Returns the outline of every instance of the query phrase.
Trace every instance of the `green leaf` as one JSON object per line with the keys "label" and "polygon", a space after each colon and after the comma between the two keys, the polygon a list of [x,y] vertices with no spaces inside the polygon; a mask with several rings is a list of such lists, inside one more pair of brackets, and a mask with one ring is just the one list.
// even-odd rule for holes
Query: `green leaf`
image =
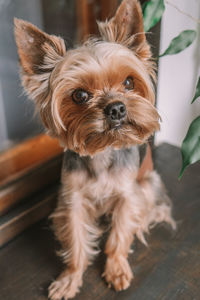
{"label": "green leaf", "polygon": [[165,9],[164,0],[151,0],[149,1],[143,5],[143,13],[144,27],[144,31],[146,32],[148,31],[159,22],[162,16]]}
{"label": "green leaf", "polygon": [[191,103],[193,103],[199,96],[200,98],[200,76],[198,82],[199,83],[197,83],[195,95]]}
{"label": "green leaf", "polygon": [[159,56],[160,57],[167,55],[173,55],[178,53],[182,51],[191,45],[195,39],[197,35],[196,31],[192,30],[187,30],[183,31],[176,37],[172,40],[169,46],[165,51],[164,53]]}
{"label": "green leaf", "polygon": [[182,168],[179,175],[179,179],[181,179],[182,176],[184,171],[187,166],[194,163],[198,161],[200,161],[200,116],[196,118],[191,124],[184,140],[182,144],[181,150],[182,156]]}
{"label": "green leaf", "polygon": [[144,2],[142,5],[142,10],[144,16],[144,12],[146,7],[148,3],[149,2]]}

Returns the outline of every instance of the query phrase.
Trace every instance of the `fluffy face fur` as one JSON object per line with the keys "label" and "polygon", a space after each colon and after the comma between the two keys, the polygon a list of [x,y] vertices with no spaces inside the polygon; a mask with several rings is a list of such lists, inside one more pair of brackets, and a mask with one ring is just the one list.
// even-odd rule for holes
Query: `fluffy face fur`
{"label": "fluffy face fur", "polygon": [[[29,23],[22,21],[16,20],[16,39],[22,66],[22,80],[27,93],[35,100],[43,121],[50,134],[57,137],[66,148],[76,151],[81,155],[94,155],[110,146],[118,148],[144,143],[153,132],[159,129],[159,116],[154,106],[154,92],[151,77],[154,76],[153,65],[150,59],[151,55],[142,27],[140,6],[134,1],[125,1],[118,10],[115,17],[108,22],[99,24],[101,36],[99,39],[91,39],[76,49],[66,51],[63,40],[57,37],[45,34]],[[124,103],[127,113],[120,128],[111,128],[104,111],[108,104],[117,101]],[[76,89],[81,89],[89,93],[90,99],[86,103],[78,104],[73,101],[72,94]],[[129,76],[134,79],[134,89],[126,90],[124,83]],[[141,25],[136,27],[136,22]]]}
{"label": "fluffy face fur", "polygon": [[127,259],[131,244],[135,235],[145,244],[144,233],[148,232],[149,228],[162,221],[169,222],[175,229],[175,224],[171,216],[171,207],[162,182],[159,176],[155,171],[147,170],[138,182],[139,158],[138,145],[144,144],[154,131],[159,129],[159,116],[154,106],[155,99],[152,81],[155,77],[150,48],[146,40],[143,25],[141,8],[138,0],[123,0],[113,18],[103,23],[98,23],[100,35],[98,39],[90,39],[81,46],[72,50],[66,49],[63,40],[58,37],[46,34],[31,24],[22,20],[15,19],[15,34],[21,66],[21,76],[24,87],[27,93],[35,102],[48,133],[58,138],[66,150],[64,157],[62,176],[62,185],[57,208],[52,216],[56,236],[62,246],[60,253],[67,268],[49,288],[49,297],[53,300],[68,299],[74,297],[82,284],[82,274],[97,253],[98,239],[103,231],[98,225],[98,218],[103,215],[110,216],[111,228],[105,251],[107,258],[104,275],[107,282],[117,290],[125,289],[129,286],[133,276]]}

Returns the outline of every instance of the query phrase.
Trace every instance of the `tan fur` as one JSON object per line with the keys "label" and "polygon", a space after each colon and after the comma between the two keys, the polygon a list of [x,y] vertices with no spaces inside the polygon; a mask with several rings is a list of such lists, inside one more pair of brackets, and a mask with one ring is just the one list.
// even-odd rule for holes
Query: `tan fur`
{"label": "tan fur", "polygon": [[[56,236],[62,247],[59,253],[67,267],[49,288],[49,296],[52,300],[69,299],[75,296],[82,284],[82,276],[85,270],[99,251],[98,242],[103,230],[99,225],[99,218],[104,215],[111,219],[110,232],[105,249],[107,256],[104,274],[106,281],[118,291],[128,288],[132,279],[133,275],[127,260],[131,244],[136,237],[146,245],[145,234],[159,222],[169,222],[175,229],[175,223],[171,216],[171,204],[159,175],[154,171],[144,172],[138,183],[138,170],[137,155],[134,157],[136,161],[130,165],[119,158],[113,159],[113,153],[118,153],[116,149],[123,149],[145,143],[154,132],[159,129],[159,114],[154,106],[155,97],[152,79],[155,79],[154,64],[151,58],[151,52],[144,33],[141,8],[138,0],[123,0],[114,17],[106,22],[98,24],[101,37],[97,39],[90,39],[81,46],[75,49],[66,51],[64,42],[61,38],[46,34],[28,22],[15,19],[15,34],[21,66],[21,75],[23,84],[27,93],[35,102],[48,133],[57,137],[65,148],[79,154],[71,166],[69,161],[67,166],[63,165],[62,182],[57,208],[51,216]],[[120,127],[113,129],[105,113],[105,108],[109,105],[118,102],[122,103],[126,109],[126,114]],[[78,89],[83,89],[91,96],[87,103],[78,104],[73,99],[73,93]],[[130,77],[134,79],[134,88],[127,90],[124,85],[125,80]],[[87,160],[81,160],[81,156],[90,158],[86,166]],[[113,160],[118,167],[112,167]]]}
{"label": "tan fur", "polygon": [[[104,276],[109,284],[113,284],[116,290],[127,289],[133,276],[127,261],[129,250],[135,235],[142,242],[146,244],[144,233],[148,233],[150,228],[163,221],[170,223],[174,229],[176,224],[171,217],[171,208],[169,199],[160,200],[159,189],[162,193],[162,183],[158,174],[154,171],[146,175],[141,183],[134,182],[135,175],[132,171],[124,170],[123,174],[113,173],[102,173],[98,181],[89,178],[80,172],[72,174],[63,174],[62,187],[62,192],[57,209],[52,216],[56,235],[62,246],[63,251],[59,253],[63,258],[64,262],[68,264],[68,271],[76,277],[77,267],[80,275],[98,252],[98,245],[97,241],[101,234],[101,230],[97,226],[97,221],[100,216],[106,214],[112,216],[111,229],[110,235],[106,244],[105,252],[108,258],[105,268]],[[54,282],[50,289],[53,297],[53,290],[56,294],[57,287]]]}

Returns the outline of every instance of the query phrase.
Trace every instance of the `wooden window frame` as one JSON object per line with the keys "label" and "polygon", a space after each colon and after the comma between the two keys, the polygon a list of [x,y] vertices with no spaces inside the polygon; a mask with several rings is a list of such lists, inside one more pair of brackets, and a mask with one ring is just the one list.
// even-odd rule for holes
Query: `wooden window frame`
{"label": "wooden window frame", "polygon": [[26,228],[32,224],[48,215],[56,202],[58,186],[59,185],[62,161],[63,151],[58,142],[59,141],[44,134],[42,134],[29,139],[10,149],[0,154],[0,240],[0,246],[2,246]]}

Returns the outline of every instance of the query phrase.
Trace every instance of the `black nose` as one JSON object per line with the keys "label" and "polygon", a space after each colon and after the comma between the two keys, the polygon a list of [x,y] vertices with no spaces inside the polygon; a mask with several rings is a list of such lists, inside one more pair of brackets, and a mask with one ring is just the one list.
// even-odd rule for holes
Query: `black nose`
{"label": "black nose", "polygon": [[120,121],[122,121],[126,115],[126,107],[122,102],[118,101],[119,102],[114,102],[107,105],[104,111],[107,117],[111,123],[113,123],[119,125],[120,123]]}

